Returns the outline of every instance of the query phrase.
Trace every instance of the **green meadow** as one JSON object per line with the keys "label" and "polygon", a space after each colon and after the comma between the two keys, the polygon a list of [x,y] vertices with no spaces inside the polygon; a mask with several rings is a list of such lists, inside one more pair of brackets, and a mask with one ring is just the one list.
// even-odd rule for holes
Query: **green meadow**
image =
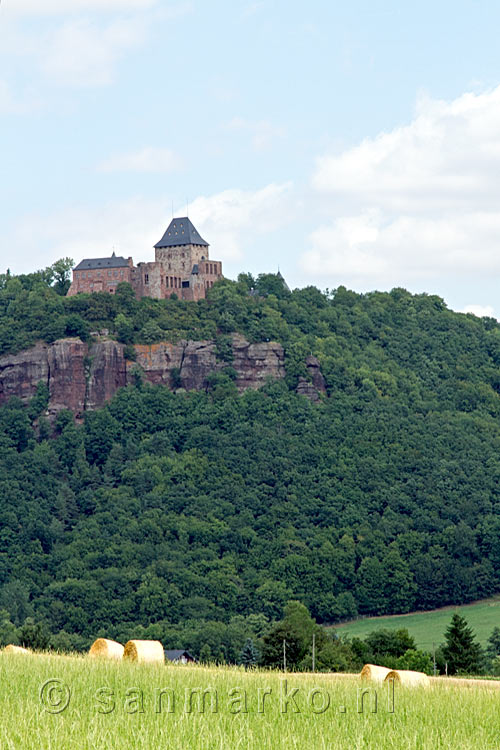
{"label": "green meadow", "polygon": [[[279,750],[324,750],[372,748],[393,749],[441,748],[490,750],[499,746],[500,726],[498,692],[479,686],[459,688],[440,683],[427,688],[410,689],[395,685],[393,696],[384,686],[377,689],[377,705],[374,692],[361,694],[358,676],[314,674],[282,674],[275,672],[246,672],[238,668],[210,668],[99,662],[84,657],[0,655],[1,697],[0,747],[4,750],[158,750]],[[200,693],[206,691],[203,703]]]}
{"label": "green meadow", "polygon": [[495,597],[472,604],[453,607],[448,607],[431,611],[401,615],[367,618],[346,623],[335,627],[338,632],[354,636],[364,637],[374,630],[381,628],[395,629],[406,628],[415,639],[420,649],[432,651],[433,643],[437,646],[444,641],[444,634],[454,612],[458,612],[464,617],[475,632],[479,642],[484,647],[494,627],[500,627],[500,597]]}

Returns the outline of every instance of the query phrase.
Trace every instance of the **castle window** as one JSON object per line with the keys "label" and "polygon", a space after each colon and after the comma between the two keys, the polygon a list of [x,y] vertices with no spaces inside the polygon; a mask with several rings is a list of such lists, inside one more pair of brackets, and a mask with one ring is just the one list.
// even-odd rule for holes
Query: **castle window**
{"label": "castle window", "polygon": [[118,271],[114,271],[113,274],[113,275],[115,278],[118,277]]}
{"label": "castle window", "polygon": [[149,283],[149,276],[150,275],[146,274],[144,276],[144,282],[147,286]]}

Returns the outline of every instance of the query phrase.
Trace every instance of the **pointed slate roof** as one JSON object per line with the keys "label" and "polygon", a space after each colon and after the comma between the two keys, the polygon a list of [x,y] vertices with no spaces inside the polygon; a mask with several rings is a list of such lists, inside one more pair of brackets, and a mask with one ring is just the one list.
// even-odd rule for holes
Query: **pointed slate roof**
{"label": "pointed slate roof", "polygon": [[199,234],[194,226],[188,217],[173,218],[162,239],[153,247],[158,248],[162,248],[185,245],[199,245],[208,247],[209,245]]}

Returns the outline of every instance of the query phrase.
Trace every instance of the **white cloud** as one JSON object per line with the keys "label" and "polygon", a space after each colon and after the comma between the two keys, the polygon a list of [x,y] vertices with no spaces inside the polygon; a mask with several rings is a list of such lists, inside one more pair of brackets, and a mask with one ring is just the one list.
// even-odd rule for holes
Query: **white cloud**
{"label": "white cloud", "polygon": [[66,15],[84,11],[116,11],[137,10],[150,8],[156,4],[157,0],[3,0],[2,7],[7,14],[18,15],[41,15],[64,14]]}
{"label": "white cloud", "polygon": [[478,317],[495,317],[495,312],[493,307],[489,305],[483,306],[482,305],[470,304],[465,307],[461,312],[474,314]]}
{"label": "white cloud", "polygon": [[[162,236],[171,218],[171,199],[164,196],[155,200],[136,198],[107,204],[97,208],[67,208],[51,215],[39,214],[24,216],[13,236],[9,238],[8,246],[16,247],[16,262],[10,262],[7,256],[4,261],[15,273],[31,271],[35,268],[49,265],[60,257],[70,256],[76,261],[86,257],[109,256],[113,250],[119,255],[132,256],[135,262],[154,260],[153,246]],[[287,222],[290,184],[268,186],[256,191],[230,190],[210,196],[197,198],[190,205],[189,214],[199,231],[211,245],[213,258],[224,261],[242,256],[245,244]],[[176,215],[186,215],[184,205]],[[33,238],[36,234],[38,244],[33,249]]]}
{"label": "white cloud", "polygon": [[99,171],[108,173],[113,172],[128,172],[165,173],[174,171],[180,168],[181,164],[181,160],[172,150],[165,148],[159,148],[145,147],[139,151],[110,157],[98,166]]}
{"label": "white cloud", "polygon": [[264,235],[277,229],[290,220],[290,197],[291,183],[279,184],[271,184],[257,191],[245,191],[237,189],[227,190],[209,197],[199,197],[190,204],[189,212],[200,232],[213,245],[216,258],[223,260],[233,260],[242,258],[245,246],[260,235]]}
{"label": "white cloud", "polygon": [[93,23],[88,20],[79,19],[66,22],[49,35],[43,50],[39,52],[42,56],[41,66],[44,73],[60,84],[81,86],[109,84],[114,79],[115,66],[121,56],[130,49],[139,45],[145,38],[145,25],[139,19],[122,19],[113,21],[103,26]]}
{"label": "white cloud", "polygon": [[[53,263],[59,257],[72,257],[76,262],[85,257],[109,256],[114,249],[117,255],[133,256],[135,262],[153,259],[153,246],[163,234],[165,221],[169,213],[167,200],[152,201],[139,198],[132,198],[127,200],[110,203],[94,208],[82,207],[67,207],[59,212],[26,215],[18,226],[13,238],[13,243],[17,250],[17,263],[12,263],[12,271],[25,272]],[[37,237],[37,248],[34,252],[31,238],[35,233]]]}
{"label": "white cloud", "polygon": [[322,195],[331,218],[310,235],[310,250],[302,257],[302,268],[307,273],[343,279],[343,283],[374,285],[408,284],[417,279],[424,280],[442,274],[453,275],[500,273],[500,87],[484,94],[466,94],[451,102],[420,99],[415,118],[409,125],[369,139],[337,155],[327,155],[318,159],[312,187]]}
{"label": "white cloud", "polygon": [[227,124],[227,129],[231,131],[249,133],[252,145],[255,151],[260,152],[268,149],[276,138],[282,138],[285,133],[284,129],[276,126],[266,120],[250,121],[239,117],[235,117]]}

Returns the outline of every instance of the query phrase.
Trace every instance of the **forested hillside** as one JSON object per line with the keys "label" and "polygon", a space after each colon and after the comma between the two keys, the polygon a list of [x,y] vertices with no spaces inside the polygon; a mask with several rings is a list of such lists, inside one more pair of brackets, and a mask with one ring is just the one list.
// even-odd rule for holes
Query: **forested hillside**
{"label": "forested hillside", "polygon": [[[87,413],[83,425],[76,425],[71,412],[62,412],[53,426],[43,417],[48,395],[43,383],[29,405],[14,399],[0,409],[0,606],[3,632],[31,617],[78,646],[100,633],[119,638],[150,634],[175,647],[222,647],[229,659],[231,637],[258,634],[268,620],[279,618],[288,599],[300,599],[319,622],[331,623],[358,614],[394,613],[474,600],[500,590],[500,327],[495,320],[454,313],[437,297],[410,294],[404,290],[360,295],[342,288],[324,294],[311,287],[291,292],[273,275],[220,282],[202,302],[135,300],[126,284],[115,297],[103,294],[64,298],[64,279],[45,272],[22,277],[0,276],[0,352],[20,350],[39,339],[50,341],[64,335],[88,336],[102,326],[124,343],[207,337],[217,338],[221,358],[227,360],[227,370],[214,376],[203,393],[178,393],[141,383],[120,391],[104,409]],[[233,382],[226,337],[237,330],[253,341],[274,339],[285,346],[287,379],[239,396]],[[319,358],[329,394],[316,405],[294,392],[299,375],[307,376],[303,360],[311,353]]]}

